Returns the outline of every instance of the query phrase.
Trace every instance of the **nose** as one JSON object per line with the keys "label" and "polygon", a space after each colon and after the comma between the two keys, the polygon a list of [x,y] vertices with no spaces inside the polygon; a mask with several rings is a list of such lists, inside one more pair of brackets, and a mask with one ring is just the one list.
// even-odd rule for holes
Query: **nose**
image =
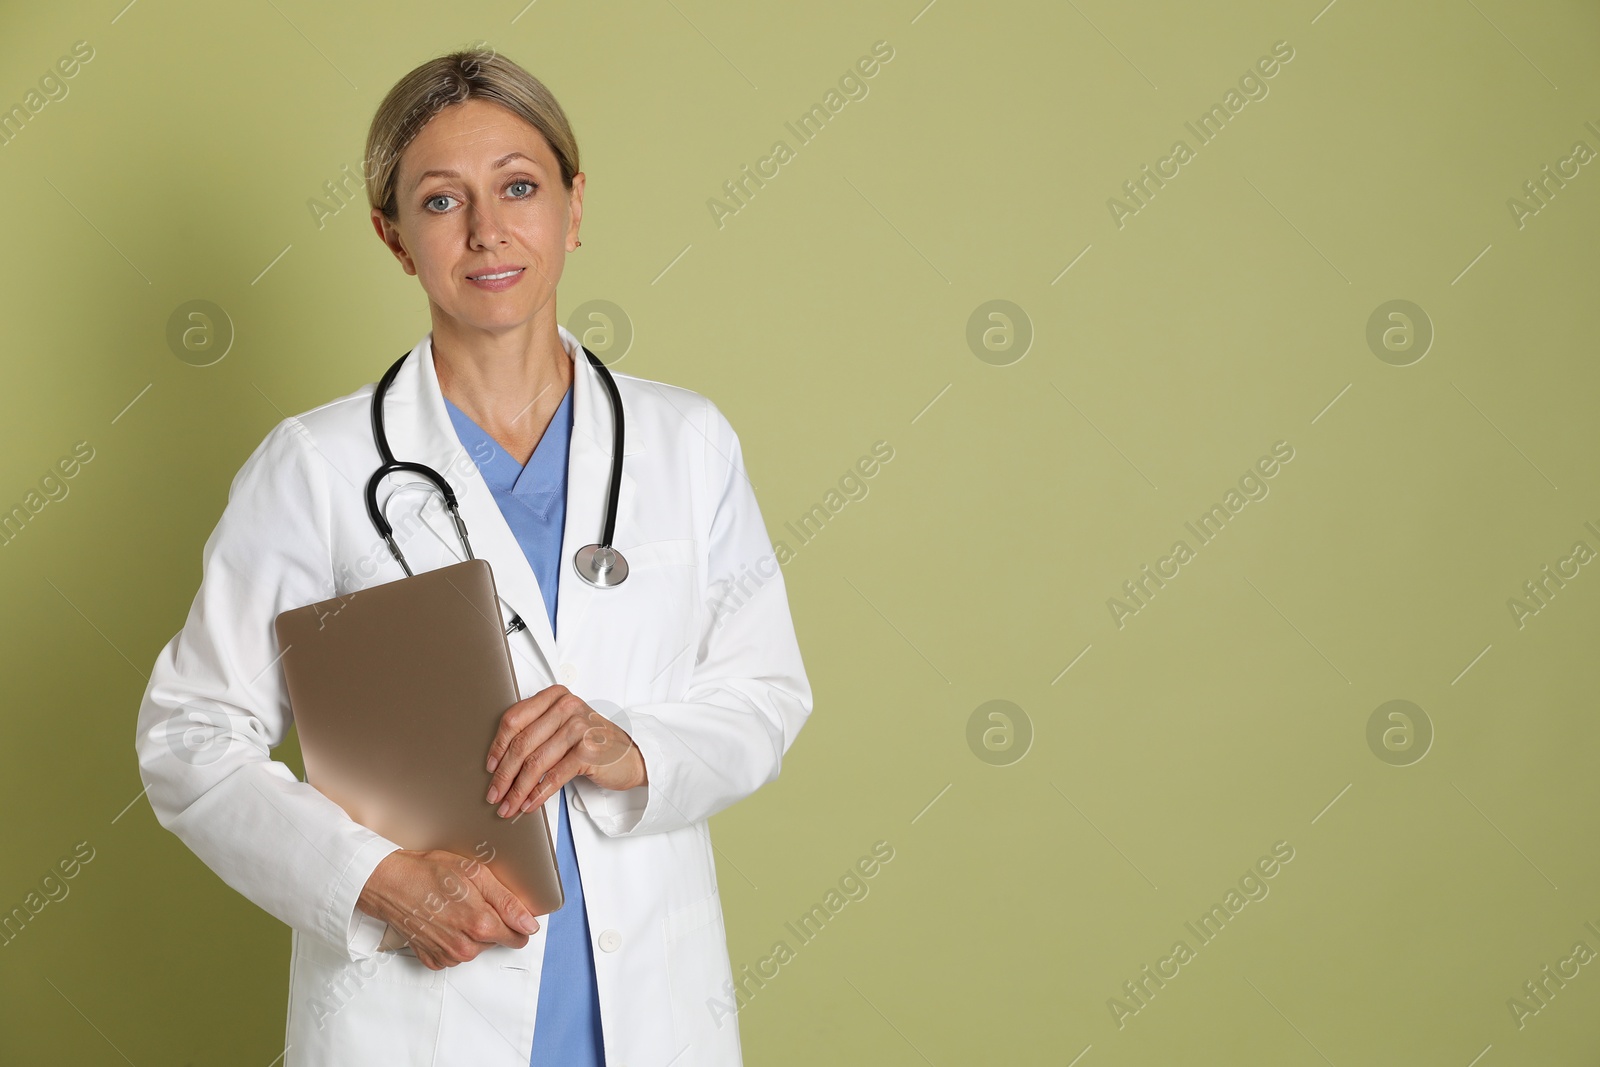
{"label": "nose", "polygon": [[502,227],[498,216],[500,207],[492,196],[485,200],[480,198],[472,205],[469,216],[470,237],[475,243],[486,247],[501,243],[502,239]]}

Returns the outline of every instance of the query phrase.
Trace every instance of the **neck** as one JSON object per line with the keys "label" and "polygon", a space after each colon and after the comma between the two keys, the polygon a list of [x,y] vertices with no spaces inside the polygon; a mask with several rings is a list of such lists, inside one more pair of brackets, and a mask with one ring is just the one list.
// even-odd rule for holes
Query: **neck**
{"label": "neck", "polygon": [[462,327],[461,323],[435,318],[432,347],[436,372],[442,393],[522,464],[527,462],[570,386],[574,367],[557,331],[552,313],[546,323],[536,319],[508,330],[492,332]]}

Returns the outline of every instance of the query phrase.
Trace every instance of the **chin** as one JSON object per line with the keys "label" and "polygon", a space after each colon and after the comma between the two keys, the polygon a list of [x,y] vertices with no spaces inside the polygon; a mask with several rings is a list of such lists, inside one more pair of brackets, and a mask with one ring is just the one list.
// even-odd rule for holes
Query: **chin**
{"label": "chin", "polygon": [[475,292],[457,304],[458,317],[466,321],[493,321],[506,323],[525,320],[531,313],[531,308],[521,294]]}
{"label": "chin", "polygon": [[528,322],[532,316],[520,308],[514,309],[507,309],[503,314],[471,316],[463,320],[482,330],[499,330],[515,328]]}

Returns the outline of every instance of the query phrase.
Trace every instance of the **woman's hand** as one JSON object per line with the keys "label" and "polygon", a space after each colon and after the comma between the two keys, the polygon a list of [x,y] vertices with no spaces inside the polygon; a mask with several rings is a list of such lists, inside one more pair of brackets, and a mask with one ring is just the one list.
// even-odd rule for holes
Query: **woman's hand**
{"label": "woman's hand", "polygon": [[561,684],[551,686],[507,709],[487,755],[487,768],[492,774],[487,800],[491,804],[499,801],[498,815],[508,817],[533,810],[575,776],[585,776],[601,787],[622,791],[649,783],[647,770],[638,747],[624,730],[604,717]]}
{"label": "woman's hand", "polygon": [[377,865],[357,900],[358,910],[387,922],[406,936],[418,959],[430,969],[438,970],[470,960],[495,943],[522,949],[539,926],[533,915],[482,863],[450,852],[402,850],[390,853]]}

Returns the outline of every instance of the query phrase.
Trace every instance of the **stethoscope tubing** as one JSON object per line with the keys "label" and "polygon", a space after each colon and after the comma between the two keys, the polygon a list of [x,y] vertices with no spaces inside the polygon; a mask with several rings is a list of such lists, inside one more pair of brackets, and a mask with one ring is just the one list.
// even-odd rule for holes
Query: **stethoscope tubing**
{"label": "stethoscope tubing", "polygon": [[[384,416],[384,401],[391,385],[409,354],[409,350],[387,369],[374,390],[371,406],[371,428],[381,463],[368,479],[365,489],[365,504],[372,524],[408,577],[414,574],[394,538],[392,526],[377,504],[377,489],[387,475],[403,472],[415,473],[428,480],[440,491],[468,559],[474,559],[466,526],[460,515],[456,495],[445,477],[426,464],[396,460],[387,437]],[[619,502],[625,433],[623,404],[613,376],[603,362],[584,346],[580,346],[600,376],[607,392],[613,418],[613,441],[606,503],[600,542],[580,549],[574,560],[575,569],[589,584],[604,588],[619,584],[626,576],[626,562],[612,546]],[[615,568],[621,576],[604,583],[595,581],[577,561],[586,554],[592,559],[596,551],[608,562],[606,570]]]}

